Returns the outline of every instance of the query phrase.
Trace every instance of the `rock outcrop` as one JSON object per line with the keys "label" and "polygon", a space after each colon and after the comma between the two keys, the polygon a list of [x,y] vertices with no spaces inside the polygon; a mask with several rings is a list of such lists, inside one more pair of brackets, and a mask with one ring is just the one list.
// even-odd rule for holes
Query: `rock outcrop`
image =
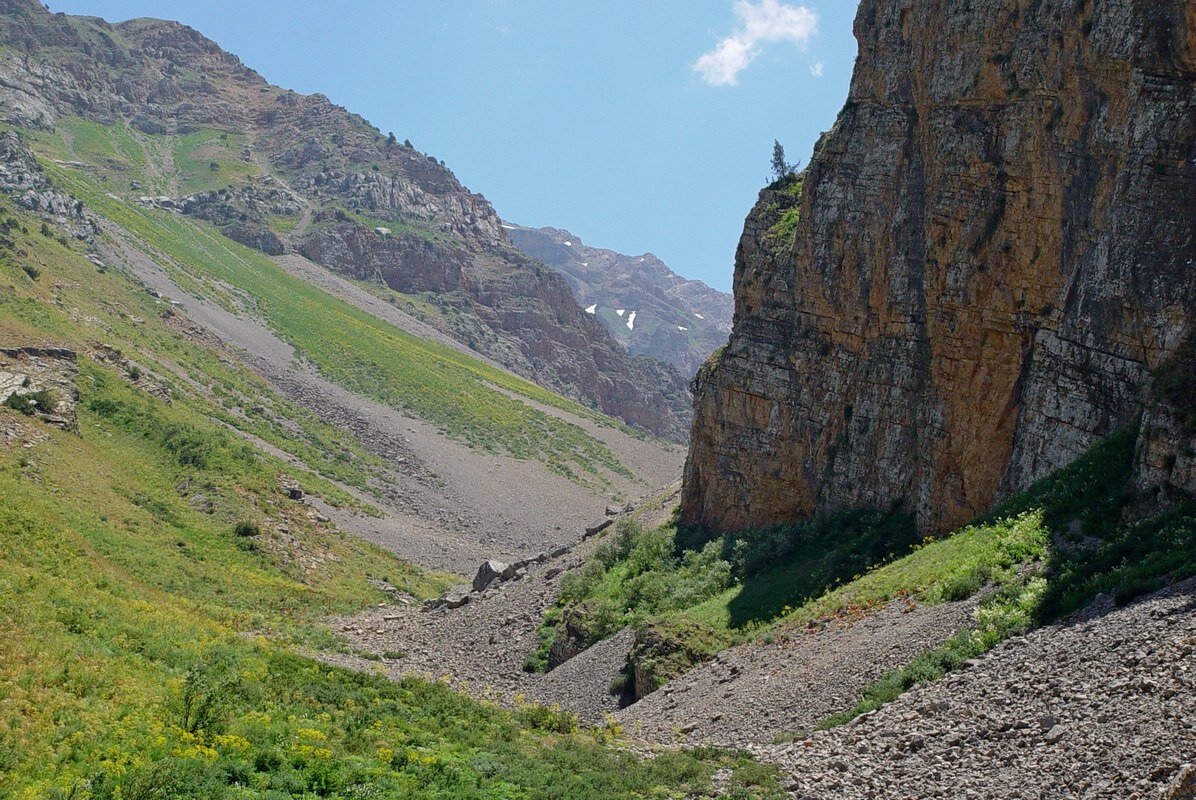
{"label": "rock outcrop", "polygon": [[[749,218],[739,247],[735,274],[736,326],[727,349],[695,380],[695,418],[683,500],[683,522],[726,530],[768,526],[829,509],[864,507],[910,510],[929,531],[949,529],[1081,454],[1099,438],[1136,422],[1150,396],[1151,375],[1180,347],[1196,322],[1196,6],[1185,0],[1031,1],[863,0],[854,25],[860,52],[846,107],[817,146],[799,195],[788,183],[765,190]],[[1182,447],[1159,411],[1146,421],[1153,441],[1145,455],[1163,482],[1182,464]]]}
{"label": "rock outcrop", "polygon": [[0,406],[34,417],[72,433],[78,433],[76,410],[78,399],[77,379],[78,375],[77,354],[73,350],[51,346],[21,346],[17,347],[0,347]]}
{"label": "rock outcrop", "polygon": [[51,220],[58,226],[77,238],[91,242],[97,231],[96,223],[87,213],[82,203],[55,188],[19,135],[12,131],[0,132],[0,192],[11,195],[16,203],[22,207],[38,213]]}

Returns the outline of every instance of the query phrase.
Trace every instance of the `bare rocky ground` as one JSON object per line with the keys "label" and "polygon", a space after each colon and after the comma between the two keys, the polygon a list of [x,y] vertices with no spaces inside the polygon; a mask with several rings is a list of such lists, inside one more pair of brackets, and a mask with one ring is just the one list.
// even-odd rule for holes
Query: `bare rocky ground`
{"label": "bare rocky ground", "polygon": [[[544,611],[552,604],[563,572],[580,566],[595,545],[593,540],[575,546],[568,554],[531,568],[525,577],[470,596],[470,602],[458,608],[442,607],[430,610],[414,605],[384,606],[333,622],[333,629],[355,652],[383,657],[382,666],[395,678],[410,676],[448,680],[450,684],[477,697],[515,705],[520,701],[559,705],[575,713],[585,724],[596,724],[619,707],[608,687],[623,666],[631,643],[628,631],[594,647],[546,675],[524,672],[524,659],[537,645],[536,627]],[[323,660],[356,669],[371,669],[378,663],[358,655],[320,655]]]}
{"label": "bare rocky ground", "polygon": [[1196,771],[1183,767],[1196,759],[1196,581],[1191,579],[1121,609],[1098,603],[1068,623],[1049,626],[1002,644],[970,668],[913,690],[887,706],[848,725],[786,746],[765,745],[752,748],[760,757],[781,764],[792,775],[790,790],[796,798],[1004,798],[1025,800],[1055,798],[1179,799],[1196,797]]}
{"label": "bare rocky ground", "polygon": [[[1196,578],[1121,609],[1103,601],[1072,620],[1007,642],[962,671],[909,692],[899,700],[848,725],[787,744],[772,744],[778,736],[812,728],[828,715],[852,706],[865,686],[968,625],[974,606],[971,601],[928,607],[896,602],[875,612],[731,650],[620,711],[608,685],[621,668],[631,643],[628,630],[544,675],[522,673],[523,658],[536,644],[534,626],[554,595],[561,572],[580,565],[597,540],[591,539],[531,570],[526,577],[474,595],[457,609],[380,608],[338,623],[337,628],[359,652],[398,656],[381,662],[389,674],[442,678],[473,694],[511,704],[516,696],[573,710],[584,723],[597,724],[613,713],[629,737],[648,745],[717,745],[744,748],[786,770],[789,791],[797,798],[1034,798],[1194,798],[1196,770],[1182,771],[1196,754]],[[362,669],[378,668],[378,663],[359,656],[329,656],[330,661]]]}
{"label": "bare rocky ground", "polygon": [[618,715],[626,730],[634,736],[661,743],[678,742],[743,747],[772,741],[776,737],[814,728],[821,720],[856,704],[862,690],[892,669],[902,666],[971,624],[974,602],[964,601],[934,606],[922,606],[899,600],[873,613],[831,622],[827,627],[783,634],[770,644],[755,642],[734,647],[625,709]]}
{"label": "bare rocky ground", "polygon": [[[562,554],[527,568],[526,575],[469,595],[469,601],[456,609],[445,606],[429,610],[413,605],[384,606],[333,622],[333,629],[356,653],[383,657],[382,667],[395,678],[411,675],[434,679],[447,678],[452,685],[479,697],[514,705],[522,701],[558,705],[575,713],[584,724],[597,724],[618,709],[619,703],[608,687],[624,666],[631,643],[630,631],[624,631],[593,647],[545,675],[523,671],[525,657],[537,647],[537,625],[556,597],[562,575],[580,567],[603,539],[599,536],[578,541]],[[320,655],[324,660],[357,669],[375,668],[378,663],[360,655]],[[664,512],[659,499],[635,513],[647,525]],[[676,496],[676,486],[663,495],[670,507]]]}

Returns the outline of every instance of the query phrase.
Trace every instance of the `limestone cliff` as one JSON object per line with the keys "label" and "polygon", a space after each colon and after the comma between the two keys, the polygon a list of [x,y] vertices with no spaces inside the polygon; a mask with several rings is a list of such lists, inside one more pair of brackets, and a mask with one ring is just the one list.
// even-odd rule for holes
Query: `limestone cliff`
{"label": "limestone cliff", "polygon": [[1181,0],[862,0],[855,25],[860,51],[846,107],[816,148],[800,193],[785,185],[766,190],[748,219],[736,259],[736,322],[728,348],[696,378],[695,419],[684,492],[683,521],[719,529],[740,529],[788,521],[821,510],[861,506],[912,511],[926,528],[940,531],[965,521],[1005,495],[1075,458],[1099,438],[1136,420],[1149,404],[1139,455],[1152,483],[1192,483],[1190,458],[1167,456],[1182,449],[1183,428],[1165,402],[1152,400],[1151,376],[1179,350],[1196,318],[1196,3]]}

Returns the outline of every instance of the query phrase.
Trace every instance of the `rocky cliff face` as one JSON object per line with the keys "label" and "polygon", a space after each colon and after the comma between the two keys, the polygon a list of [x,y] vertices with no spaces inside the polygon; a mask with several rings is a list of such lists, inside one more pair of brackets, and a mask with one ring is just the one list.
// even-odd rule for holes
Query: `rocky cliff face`
{"label": "rocky cliff face", "polygon": [[736,328],[723,355],[699,374],[683,507],[683,521],[724,530],[768,526],[828,509],[865,506],[909,510],[931,531],[953,527],[1083,452],[1098,438],[1131,423],[1150,405],[1139,448],[1149,483],[1191,483],[1191,461],[1183,458],[1182,399],[1152,400],[1151,376],[1180,349],[1196,318],[1196,6],[1186,0],[972,0],[863,0],[854,26],[860,51],[847,105],[817,147],[798,198],[787,186],[765,191],[748,220],[736,260]]}
{"label": "rocky cliff face", "polygon": [[[140,136],[158,151],[178,154],[183,137],[215,135],[189,151],[202,170],[217,152],[236,161],[225,186],[188,193],[180,165],[170,164],[146,201],[211,221],[232,239],[274,255],[297,250],[332,270],[385,283],[398,291],[429,294],[431,302],[453,310],[428,320],[484,355],[523,376],[658,435],[681,440],[689,424],[689,402],[683,377],[665,365],[632,358],[577,306],[561,276],[513,249],[487,199],[462,187],[450,170],[433,158],[384,135],[366,121],[319,95],[304,96],[274,86],[196,31],[177,23],[143,19],[112,25],[95,18],[52,14],[34,0],[0,0],[0,120],[26,129],[53,130],[80,118]],[[148,187],[113,186],[133,200]],[[214,174],[223,175],[221,164],[212,160]]]}
{"label": "rocky cliff face", "polygon": [[699,281],[682,278],[650,252],[635,257],[588,245],[566,230],[506,225],[511,242],[523,252],[562,273],[579,305],[601,322],[615,339],[633,354],[643,355],[672,364],[687,375],[692,375],[713,350],[725,343],[732,326],[733,298]]}

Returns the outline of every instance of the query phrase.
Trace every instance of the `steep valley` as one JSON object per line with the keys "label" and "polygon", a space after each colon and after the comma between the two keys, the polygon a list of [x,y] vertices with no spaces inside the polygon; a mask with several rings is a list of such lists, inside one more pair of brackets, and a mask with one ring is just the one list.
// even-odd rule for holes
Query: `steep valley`
{"label": "steep valley", "polygon": [[861,51],[847,104],[805,171],[777,176],[748,217],[737,255],[734,299],[676,275],[651,254],[631,257],[587,245],[567,231],[512,226],[440,162],[322,97],[277,88],[190,27],[146,18],[119,23],[52,13],[35,0],[0,0],[0,798],[39,800],[774,798],[1196,798],[1196,272],[1196,12],[1188,1],[861,0],[855,24]]}

